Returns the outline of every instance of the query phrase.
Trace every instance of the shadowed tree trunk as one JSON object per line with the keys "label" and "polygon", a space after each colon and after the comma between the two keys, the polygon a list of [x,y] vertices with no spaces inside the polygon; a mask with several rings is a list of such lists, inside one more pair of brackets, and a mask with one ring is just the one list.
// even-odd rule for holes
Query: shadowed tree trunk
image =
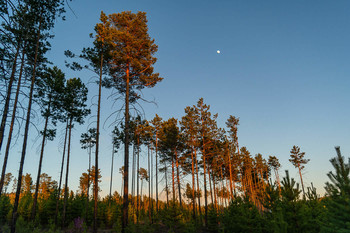
{"label": "shadowed tree trunk", "polygon": [[200,218],[202,218],[201,206],[200,199],[201,198],[199,194],[200,193],[199,182],[199,178],[198,163],[196,149],[195,152],[195,158],[196,172],[197,184],[198,200],[198,206]]}
{"label": "shadowed tree trunk", "polygon": [[195,196],[195,183],[194,166],[194,154],[193,156],[194,152],[193,152],[194,150],[192,146],[191,154],[192,166],[191,165],[192,171],[192,196],[193,212],[193,218],[195,221],[196,217],[196,213]]}
{"label": "shadowed tree trunk", "polygon": [[167,208],[169,208],[169,194],[168,196],[169,192],[168,186],[167,173],[167,169],[166,162],[164,162],[165,166],[164,165],[165,170],[165,174],[166,188],[165,186],[166,194],[167,204]]}
{"label": "shadowed tree trunk", "polygon": [[67,118],[66,123],[65,136],[63,150],[61,166],[60,174],[60,178],[59,182],[58,191],[56,199],[56,203],[55,220],[55,224],[57,227],[58,222],[58,218],[59,204],[60,195],[62,182],[63,172],[65,156],[66,147],[67,141],[68,127],[69,125],[68,120]]}
{"label": "shadowed tree trunk", "polygon": [[[1,123],[0,128],[0,149],[1,151],[4,136],[6,124],[7,117],[9,109],[10,102],[12,90],[13,82],[14,82],[17,64],[17,59],[20,52],[20,43],[21,45],[20,41],[17,46],[16,52],[15,55],[13,62],[11,74],[8,85],[6,94],[6,98],[4,108],[2,115]],[[23,63],[23,56],[22,58],[22,65]]]}
{"label": "shadowed tree trunk", "polygon": [[[100,124],[100,118],[101,98],[102,77],[103,73],[103,52],[101,52],[100,69],[98,93],[98,97],[97,116],[96,139],[95,158],[95,177],[94,182],[95,180],[94,191],[94,213],[93,232],[97,233],[97,221],[98,209],[97,205],[98,201],[98,189],[99,191],[98,182],[98,173],[99,169],[98,165],[99,147]],[[103,44],[102,44],[102,48],[101,51],[103,51]],[[102,43],[103,43],[104,42],[102,37]]]}
{"label": "shadowed tree trunk", "polygon": [[62,218],[62,228],[64,228],[65,224],[66,211],[67,207],[68,191],[68,186],[69,168],[70,153],[71,143],[71,136],[72,122],[72,118],[68,121],[70,122],[69,125],[68,142],[67,158],[66,173],[65,184],[65,188],[63,209]]}
{"label": "shadowed tree trunk", "polygon": [[89,200],[90,196],[88,195],[90,195],[89,190],[90,192],[90,181],[91,183],[90,179],[91,173],[90,175],[91,171],[91,160],[92,144],[90,140],[89,151],[89,160],[88,175],[87,192],[86,208],[85,212],[86,210],[85,217],[87,222],[88,216]]}
{"label": "shadowed tree trunk", "polygon": [[129,68],[129,64],[127,64],[126,74],[126,78],[125,101],[125,127],[124,131],[125,135],[124,158],[124,191],[123,204],[122,225],[122,232],[125,233],[125,229],[128,224],[128,193],[129,165],[129,74],[130,70]]}
{"label": "shadowed tree trunk", "polygon": [[48,110],[48,113],[45,120],[42,143],[40,156],[39,163],[38,172],[36,182],[35,192],[34,197],[32,209],[31,218],[32,222],[35,219],[36,211],[37,200],[38,196],[38,192],[39,188],[41,171],[45,145],[46,139],[47,130],[50,113],[50,109],[51,99],[49,99],[49,102],[47,110]]}
{"label": "shadowed tree trunk", "polygon": [[2,193],[4,182],[6,171],[8,158],[10,149],[13,131],[14,126],[16,117],[16,112],[17,108],[18,100],[21,84],[22,75],[24,64],[24,60],[25,50],[23,50],[22,55],[20,72],[18,80],[16,94],[15,98],[14,103],[11,120],[10,128],[7,142],[5,154],[3,164],[1,177],[0,184],[0,195],[1,197]]}
{"label": "shadowed tree trunk", "polygon": [[24,162],[26,154],[27,143],[29,128],[31,112],[34,88],[36,76],[36,72],[38,53],[40,36],[42,20],[42,17],[40,17],[40,20],[37,35],[36,43],[34,60],[33,67],[33,71],[31,79],[31,83],[29,95],[29,100],[27,110],[26,123],[25,125],[24,136],[20,165],[17,181],[17,186],[16,195],[13,208],[12,216],[11,229],[11,233],[15,233],[16,223],[18,215],[17,211],[18,207],[20,192],[21,190],[23,170]]}
{"label": "shadowed tree trunk", "polygon": [[181,191],[180,176],[179,168],[179,164],[178,160],[177,151],[175,151],[176,166],[177,178],[178,188],[179,196],[180,208],[182,208],[182,204]]}

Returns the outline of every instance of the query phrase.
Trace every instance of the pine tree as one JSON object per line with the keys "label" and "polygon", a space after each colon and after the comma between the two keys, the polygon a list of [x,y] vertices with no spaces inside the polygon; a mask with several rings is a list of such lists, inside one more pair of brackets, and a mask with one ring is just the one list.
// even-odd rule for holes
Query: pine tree
{"label": "pine tree", "polygon": [[306,152],[300,152],[300,148],[299,147],[294,145],[291,151],[290,150],[291,156],[290,154],[291,159],[288,160],[294,165],[294,167],[298,168],[302,187],[303,195],[305,198],[305,193],[303,181],[302,176],[302,171],[305,167],[304,165],[308,163],[311,160],[309,159],[304,159],[305,153]]}
{"label": "pine tree", "polygon": [[89,163],[87,179],[87,187],[86,198],[87,196],[86,204],[86,208],[85,219],[87,220],[88,215],[89,195],[90,185],[91,181],[90,179],[91,175],[90,174],[91,166],[91,162],[92,146],[93,148],[96,144],[96,137],[97,131],[96,133],[96,128],[92,128],[88,129],[88,132],[81,134],[81,139],[80,141],[82,149],[86,149],[88,150],[89,158]]}
{"label": "pine tree", "polygon": [[87,93],[87,89],[79,78],[73,78],[68,80],[67,80],[65,89],[64,108],[66,112],[67,119],[68,125],[68,147],[67,154],[66,175],[65,184],[64,203],[62,217],[62,226],[65,226],[65,219],[67,203],[68,195],[68,188],[69,166],[70,157],[71,139],[71,132],[73,127],[73,123],[76,122],[80,124],[84,124],[84,118],[90,113],[90,109],[86,109]]}
{"label": "pine tree", "polygon": [[330,161],[335,171],[332,171],[327,174],[331,182],[327,182],[325,187],[327,195],[326,203],[327,211],[327,220],[322,228],[324,232],[350,232],[350,218],[349,220],[350,212],[350,158],[347,163],[344,161],[344,157],[342,156],[340,151],[340,147],[335,147],[337,153],[337,157],[331,159]]}
{"label": "pine tree", "polygon": [[124,137],[125,135],[124,156],[124,192],[122,222],[122,231],[125,232],[125,229],[128,224],[128,202],[129,156],[129,137],[130,133],[129,124],[129,105],[140,98],[138,91],[146,87],[154,87],[161,79],[158,73],[154,73],[153,66],[157,59],[153,56],[157,50],[157,46],[148,34],[146,14],[142,11],[135,14],[128,11],[116,14],[113,14],[101,19],[103,24],[108,25],[108,37],[105,38],[105,42],[111,46],[108,54],[111,56],[109,64],[109,72],[112,78],[105,80],[105,84],[110,87],[115,87],[119,92],[125,96],[125,114],[124,118],[125,122]]}
{"label": "pine tree", "polygon": [[33,220],[35,219],[37,202],[41,172],[45,145],[47,139],[52,141],[56,134],[56,130],[48,128],[50,118],[54,127],[58,119],[62,117],[60,113],[61,111],[62,105],[60,100],[63,99],[65,77],[61,70],[56,67],[47,69],[47,70],[39,80],[36,96],[43,108],[41,112],[42,115],[45,119],[44,128],[41,134],[43,135],[40,155],[36,185],[33,203],[31,219]]}

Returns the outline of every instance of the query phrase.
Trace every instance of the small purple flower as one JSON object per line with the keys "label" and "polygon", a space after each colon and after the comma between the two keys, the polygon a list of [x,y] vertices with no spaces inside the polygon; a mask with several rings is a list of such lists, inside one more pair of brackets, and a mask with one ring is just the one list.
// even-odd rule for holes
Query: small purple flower
{"label": "small purple flower", "polygon": [[74,227],[77,232],[82,232],[83,230],[83,226],[84,220],[82,218],[78,217],[79,218],[74,219]]}

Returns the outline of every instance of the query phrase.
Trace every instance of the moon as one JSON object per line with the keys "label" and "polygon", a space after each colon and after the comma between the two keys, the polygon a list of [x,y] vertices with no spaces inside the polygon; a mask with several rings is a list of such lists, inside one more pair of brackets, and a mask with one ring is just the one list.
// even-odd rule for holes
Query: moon
{"label": "moon", "polygon": [[220,54],[220,50],[217,50],[217,54]]}

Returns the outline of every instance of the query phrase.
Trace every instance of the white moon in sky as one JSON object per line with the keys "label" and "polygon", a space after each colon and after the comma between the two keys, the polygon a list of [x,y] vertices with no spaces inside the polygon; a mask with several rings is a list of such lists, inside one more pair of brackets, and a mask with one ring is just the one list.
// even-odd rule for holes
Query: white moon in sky
{"label": "white moon in sky", "polygon": [[220,50],[217,50],[217,54],[220,54]]}

